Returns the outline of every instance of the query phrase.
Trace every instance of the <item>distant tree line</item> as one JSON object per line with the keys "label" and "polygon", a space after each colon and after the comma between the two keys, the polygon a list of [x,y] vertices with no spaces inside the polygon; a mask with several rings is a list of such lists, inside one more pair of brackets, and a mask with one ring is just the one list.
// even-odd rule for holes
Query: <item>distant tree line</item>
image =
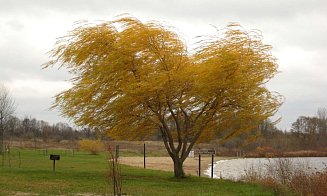
{"label": "distant tree line", "polygon": [[283,130],[279,129],[268,119],[264,120],[258,127],[257,129],[252,131],[252,134],[259,131],[262,132],[258,138],[248,145],[246,145],[247,141],[248,134],[243,134],[236,137],[223,143],[219,144],[220,147],[231,150],[243,150],[247,152],[256,152],[263,156],[268,153],[275,154],[288,152],[303,151],[318,151],[327,152],[327,109],[323,108],[319,108],[315,116],[299,116],[296,121],[292,123],[292,126],[290,130]]}
{"label": "distant tree line", "polygon": [[293,142],[299,147],[304,149],[315,148],[326,148],[327,146],[327,110],[324,108],[320,108],[317,112],[316,116],[312,117],[301,116],[293,123],[292,124],[292,129],[290,130],[293,137]]}
{"label": "distant tree line", "polygon": [[[270,153],[304,151],[312,150],[317,151],[327,151],[327,109],[323,108],[319,108],[315,116],[299,116],[295,122],[293,122],[290,130],[282,130],[278,128],[268,119],[264,120],[257,128],[251,132],[245,133],[235,137],[220,144],[218,139],[212,142],[216,146],[220,149],[224,149],[223,154],[235,155],[235,151],[244,151],[248,154],[254,153],[261,154],[262,157]],[[9,116],[4,127],[3,137],[5,141],[18,140],[16,139],[31,140],[35,142],[42,140],[44,143],[53,142],[59,142],[63,140],[66,140],[71,142],[85,138],[88,139],[94,139],[98,138],[98,132],[87,128],[72,128],[69,124],[60,122],[52,125],[45,121],[30,117],[19,118],[14,116]],[[161,140],[161,133],[158,131],[149,138],[149,140]],[[249,136],[258,134],[256,133],[260,132],[259,136],[251,142],[248,141]]]}
{"label": "distant tree line", "polygon": [[6,140],[11,139],[19,138],[24,139],[29,139],[37,140],[41,139],[45,142],[54,141],[60,142],[62,140],[78,140],[81,138],[85,138],[92,139],[96,138],[96,132],[87,128],[75,128],[71,127],[68,123],[63,123],[61,122],[51,125],[47,122],[42,120],[38,120],[35,118],[29,117],[25,117],[21,119],[12,115],[8,119],[4,133],[4,137]]}

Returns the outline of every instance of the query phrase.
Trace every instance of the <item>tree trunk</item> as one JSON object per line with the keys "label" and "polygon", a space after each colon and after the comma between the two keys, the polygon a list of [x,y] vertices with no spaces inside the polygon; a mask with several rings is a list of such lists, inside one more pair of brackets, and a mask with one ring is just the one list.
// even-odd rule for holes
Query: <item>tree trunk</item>
{"label": "tree trunk", "polygon": [[168,153],[172,159],[174,163],[174,173],[176,178],[185,178],[185,174],[183,168],[183,163],[187,157],[188,152],[189,153],[198,137],[199,137],[200,133],[197,134],[188,147],[187,146],[187,141],[185,138],[184,141],[180,138],[179,143],[177,149],[174,145],[173,137],[169,131],[169,128],[163,123],[164,124],[166,128],[162,127],[159,127],[161,131],[163,141]]}
{"label": "tree trunk", "polygon": [[181,160],[178,156],[174,158],[173,157],[174,167],[174,173],[176,178],[185,178],[185,174],[183,168],[183,161],[181,161]]}

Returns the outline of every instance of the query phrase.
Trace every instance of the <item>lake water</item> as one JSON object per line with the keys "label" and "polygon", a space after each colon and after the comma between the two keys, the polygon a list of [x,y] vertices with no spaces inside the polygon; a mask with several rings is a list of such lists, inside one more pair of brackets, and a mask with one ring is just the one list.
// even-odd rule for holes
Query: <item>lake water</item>
{"label": "lake water", "polygon": [[[261,174],[267,170],[268,164],[270,167],[278,162],[278,158],[239,158],[237,159],[225,160],[214,162],[214,170],[213,174],[214,174],[213,178],[220,178],[234,180],[239,180],[242,176],[246,175],[246,171],[252,171]],[[294,165],[300,167],[304,170],[311,173],[323,171],[323,170],[327,169],[327,157],[302,157],[300,158],[281,158],[290,162]],[[204,173],[209,176],[211,176],[211,165]]]}

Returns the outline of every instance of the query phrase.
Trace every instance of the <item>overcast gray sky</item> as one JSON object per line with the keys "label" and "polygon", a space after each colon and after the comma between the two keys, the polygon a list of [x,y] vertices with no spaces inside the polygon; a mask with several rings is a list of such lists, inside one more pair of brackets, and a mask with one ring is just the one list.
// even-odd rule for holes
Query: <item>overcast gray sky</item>
{"label": "overcast gray sky", "polygon": [[291,129],[291,124],[300,116],[314,116],[319,108],[327,108],[327,65],[325,59],[327,55],[327,0],[209,0],[79,0],[0,0],[0,82],[8,87],[17,104],[16,116],[20,117],[29,116],[52,123],[69,121],[59,116],[58,110],[47,111],[53,101],[53,95],[71,87],[67,80],[71,78],[64,69],[58,70],[56,68],[41,70],[40,66],[50,59],[46,53],[53,48],[56,38],[66,35],[68,31],[73,29],[74,21],[85,20],[93,21],[98,20],[111,21],[119,14],[128,13],[145,22],[149,20],[165,21],[176,27],[179,31],[187,36],[190,42],[197,35],[215,34],[216,30],[211,25],[215,26],[219,29],[223,28],[230,22],[239,22],[246,30],[257,29],[262,31],[264,43],[273,46],[273,54],[278,60],[281,73],[267,84],[269,90],[278,92],[286,97],[286,101],[276,116],[284,119],[276,126],[283,129]]}

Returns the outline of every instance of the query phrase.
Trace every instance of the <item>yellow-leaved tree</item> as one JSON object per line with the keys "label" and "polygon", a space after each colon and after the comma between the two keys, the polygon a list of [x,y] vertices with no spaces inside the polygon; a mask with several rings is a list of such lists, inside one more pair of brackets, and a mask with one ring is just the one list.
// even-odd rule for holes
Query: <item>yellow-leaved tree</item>
{"label": "yellow-leaved tree", "polygon": [[100,139],[96,140],[83,139],[79,141],[79,146],[80,144],[81,149],[91,153],[93,155],[97,155],[102,151],[104,150],[104,145],[101,141]]}
{"label": "yellow-leaved tree", "polygon": [[175,177],[184,178],[183,163],[196,142],[213,140],[218,133],[224,133],[224,140],[236,135],[252,130],[265,119],[274,115],[283,103],[283,96],[268,90],[265,85],[278,71],[278,65],[275,58],[271,54],[271,46],[261,43],[261,35],[256,31],[245,31],[238,23],[232,23],[216,36],[204,36],[195,44],[196,48],[189,52],[186,42],[174,27],[155,21],[144,23],[129,15],[123,15],[112,21],[95,24],[83,21],[79,26],[57,41],[56,45],[50,52],[50,57],[55,59],[44,64],[43,68],[51,67],[57,64],[68,69],[75,76],[72,80],[73,85],[70,89],[57,94],[53,107],[59,109],[63,116],[70,118],[78,125],[84,126],[103,131],[111,137],[117,139],[144,140],[155,132],[160,130],[166,148],[174,163],[174,169]]}

